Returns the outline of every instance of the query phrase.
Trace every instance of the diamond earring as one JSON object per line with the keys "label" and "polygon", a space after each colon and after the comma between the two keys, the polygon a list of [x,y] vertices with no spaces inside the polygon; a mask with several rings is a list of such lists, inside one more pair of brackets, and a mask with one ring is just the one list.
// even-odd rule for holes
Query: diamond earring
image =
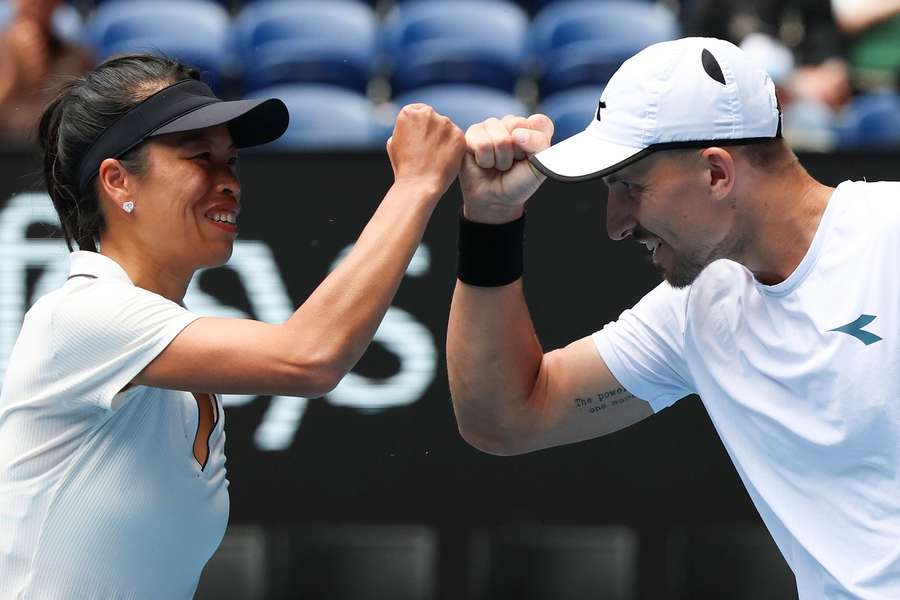
{"label": "diamond earring", "polygon": [[132,201],[127,201],[122,204],[122,209],[127,213],[131,213],[134,209],[134,202]]}

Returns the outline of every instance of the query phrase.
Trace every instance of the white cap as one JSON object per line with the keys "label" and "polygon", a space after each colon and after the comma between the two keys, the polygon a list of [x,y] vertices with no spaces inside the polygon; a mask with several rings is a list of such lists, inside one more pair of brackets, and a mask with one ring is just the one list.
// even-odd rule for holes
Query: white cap
{"label": "white cap", "polygon": [[656,150],[749,143],[781,137],[781,117],[772,79],[737,46],[724,40],[694,37],[654,44],[627,60],[613,75],[601,95],[596,117],[585,130],[532,156],[530,160],[535,167],[552,179],[565,182],[583,181],[605,176],[634,162]]}

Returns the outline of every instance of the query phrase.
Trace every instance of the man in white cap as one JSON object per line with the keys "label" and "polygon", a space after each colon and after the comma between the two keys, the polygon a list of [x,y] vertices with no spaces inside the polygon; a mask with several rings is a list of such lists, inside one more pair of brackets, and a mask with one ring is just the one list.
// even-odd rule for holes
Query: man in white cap
{"label": "man in white cap", "polygon": [[[459,276],[452,302],[447,343],[449,380],[461,435],[471,444],[493,454],[515,454],[592,438],[626,427],[692,393],[699,394],[751,497],[796,577],[800,599],[900,599],[900,278],[896,275],[900,257],[900,183],[845,182],[833,189],[813,180],[782,140],[779,110],[771,80],[734,45],[717,39],[690,38],[653,45],[626,61],[604,89],[595,118],[585,131],[551,147],[552,125],[544,115],[487,120],[466,132],[469,150],[460,177],[464,200],[459,243]],[[614,240],[632,238],[648,247],[666,280],[602,331],[545,354],[534,331],[521,286],[524,204],[547,176],[568,183],[603,177],[608,186],[607,231]]]}

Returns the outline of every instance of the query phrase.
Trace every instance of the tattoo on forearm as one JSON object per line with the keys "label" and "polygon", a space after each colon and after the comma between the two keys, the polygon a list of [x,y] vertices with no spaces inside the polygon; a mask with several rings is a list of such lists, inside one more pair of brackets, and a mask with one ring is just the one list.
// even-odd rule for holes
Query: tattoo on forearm
{"label": "tattoo on forearm", "polygon": [[575,398],[574,403],[576,407],[587,413],[597,413],[606,410],[607,408],[617,406],[626,402],[635,397],[623,388],[620,387],[613,390],[608,391],[586,398]]}

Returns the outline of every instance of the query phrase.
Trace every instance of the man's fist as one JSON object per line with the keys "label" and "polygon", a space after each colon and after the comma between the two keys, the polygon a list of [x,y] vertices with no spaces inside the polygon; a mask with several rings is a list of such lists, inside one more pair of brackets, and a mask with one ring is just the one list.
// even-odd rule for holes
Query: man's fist
{"label": "man's fist", "polygon": [[472,126],[466,133],[467,153],[460,172],[460,180],[464,201],[464,215],[470,220],[489,223],[505,223],[516,219],[522,214],[526,200],[533,194],[546,177],[531,166],[527,157],[549,147],[553,132],[553,124],[546,115],[536,114],[529,117],[506,116],[502,119],[492,118]]}

